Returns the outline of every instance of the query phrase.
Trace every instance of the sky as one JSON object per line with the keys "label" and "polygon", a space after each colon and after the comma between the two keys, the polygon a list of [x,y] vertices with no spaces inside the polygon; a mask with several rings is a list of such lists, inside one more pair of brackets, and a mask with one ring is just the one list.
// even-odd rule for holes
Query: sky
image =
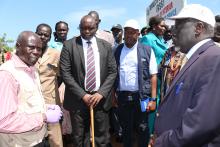
{"label": "sky", "polygon": [[[136,19],[139,23],[141,27],[146,26],[146,9],[150,4],[154,0],[0,0],[0,37],[5,33],[7,34],[7,38],[10,39],[16,40],[19,33],[25,30],[35,31],[37,25],[41,23],[47,23],[52,27],[53,31],[55,27],[55,23],[61,20],[66,21],[69,25],[69,29],[68,38],[72,37],[79,34],[78,26],[80,21],[81,17],[87,14],[90,10],[95,10],[100,14],[101,22],[99,28],[106,30],[111,30],[112,25],[120,23],[123,26],[126,20],[131,19]],[[213,11],[215,15],[220,14],[220,7],[219,9],[220,1],[218,0],[187,0],[187,4],[194,3],[198,3],[208,7]]]}

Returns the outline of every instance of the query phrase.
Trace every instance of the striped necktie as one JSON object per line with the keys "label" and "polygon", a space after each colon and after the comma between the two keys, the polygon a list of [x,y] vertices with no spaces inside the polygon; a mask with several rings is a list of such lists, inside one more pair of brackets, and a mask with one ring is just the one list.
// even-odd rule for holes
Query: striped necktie
{"label": "striped necktie", "polygon": [[87,62],[86,66],[87,64],[86,73],[86,90],[91,92],[94,91],[94,90],[96,86],[96,78],[95,63],[94,55],[93,50],[91,44],[91,42],[90,41],[86,42],[88,43],[87,54]]}

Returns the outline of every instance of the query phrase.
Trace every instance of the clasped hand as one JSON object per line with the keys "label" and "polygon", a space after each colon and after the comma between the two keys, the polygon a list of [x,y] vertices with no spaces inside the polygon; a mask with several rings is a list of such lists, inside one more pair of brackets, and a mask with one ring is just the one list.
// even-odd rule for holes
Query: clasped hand
{"label": "clasped hand", "polygon": [[88,107],[93,107],[93,108],[98,105],[98,104],[103,97],[102,95],[98,93],[93,93],[95,94],[90,95],[92,94],[87,94],[83,96],[85,97],[82,98],[85,103]]}

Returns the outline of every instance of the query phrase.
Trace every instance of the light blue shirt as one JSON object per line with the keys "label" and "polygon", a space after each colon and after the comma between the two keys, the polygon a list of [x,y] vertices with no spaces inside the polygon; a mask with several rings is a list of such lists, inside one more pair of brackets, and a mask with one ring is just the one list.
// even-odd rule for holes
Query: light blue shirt
{"label": "light blue shirt", "polygon": [[[132,48],[128,48],[125,44],[124,47],[122,49],[120,59],[120,72],[119,77],[120,75],[120,81],[118,89],[120,91],[137,91],[139,90],[138,77],[138,64],[137,53],[137,49],[138,41]],[[151,75],[157,73],[157,64],[154,52],[151,49],[151,53],[149,67],[149,71]]]}
{"label": "light blue shirt", "polygon": [[59,51],[61,51],[63,47],[63,43],[61,42],[51,42],[49,46],[51,48],[55,49]]}

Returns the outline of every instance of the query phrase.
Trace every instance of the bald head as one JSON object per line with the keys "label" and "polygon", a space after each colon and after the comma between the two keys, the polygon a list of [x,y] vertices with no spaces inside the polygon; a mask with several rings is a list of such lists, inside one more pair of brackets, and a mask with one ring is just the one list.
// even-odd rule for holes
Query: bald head
{"label": "bald head", "polygon": [[80,26],[81,25],[86,22],[88,22],[95,23],[95,19],[91,16],[90,15],[86,15],[82,17],[80,22]]}
{"label": "bald head", "polygon": [[98,26],[101,21],[101,19],[99,19],[99,15],[97,11],[91,11],[87,14],[91,16],[95,19],[97,27],[98,29]]}
{"label": "bald head", "polygon": [[33,32],[29,31],[24,31],[19,34],[16,44],[16,54],[23,62],[29,66],[33,66],[37,61],[40,56],[41,56],[42,50],[42,42],[38,35]]}
{"label": "bald head", "polygon": [[80,26],[79,24],[80,29],[80,33],[82,37],[86,40],[90,40],[95,34],[97,30],[95,19],[91,16],[90,15],[86,15],[84,16],[83,16],[80,22]]}
{"label": "bald head", "polygon": [[95,18],[99,19],[99,15],[97,11],[91,11],[87,14]]}
{"label": "bald head", "polygon": [[39,40],[40,39],[38,35],[35,33],[31,31],[24,31],[20,33],[17,39],[16,43],[22,44],[23,43],[29,41],[36,40],[34,39]]}

